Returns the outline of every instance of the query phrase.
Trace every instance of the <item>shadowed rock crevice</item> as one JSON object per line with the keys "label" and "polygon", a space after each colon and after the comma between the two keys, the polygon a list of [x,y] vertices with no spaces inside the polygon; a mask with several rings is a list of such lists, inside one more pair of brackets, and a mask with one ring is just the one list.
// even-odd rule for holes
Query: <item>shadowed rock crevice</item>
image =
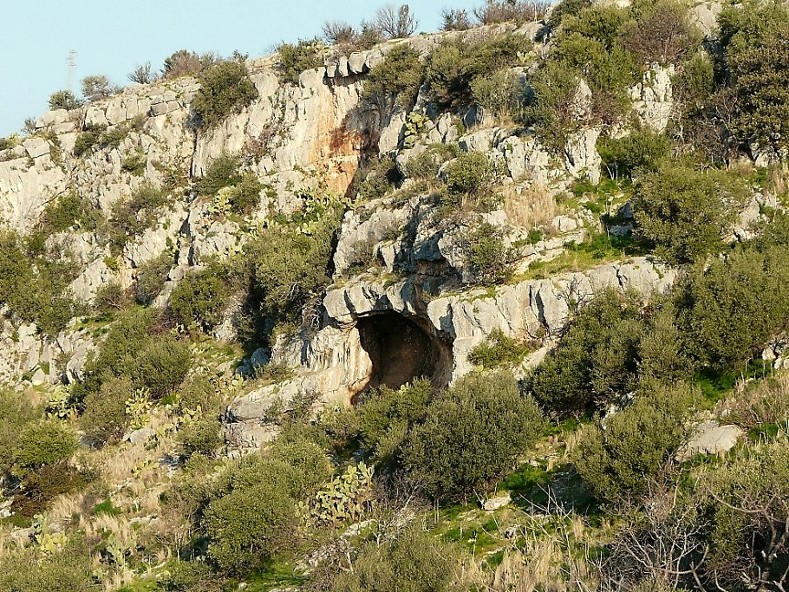
{"label": "shadowed rock crevice", "polygon": [[372,371],[369,382],[364,386],[374,388],[384,385],[395,389],[420,377],[428,377],[439,388],[447,385],[452,366],[451,345],[443,342],[440,338],[426,331],[415,322],[396,312],[383,312],[364,317],[358,320],[357,324],[362,348],[366,351],[372,363]]}

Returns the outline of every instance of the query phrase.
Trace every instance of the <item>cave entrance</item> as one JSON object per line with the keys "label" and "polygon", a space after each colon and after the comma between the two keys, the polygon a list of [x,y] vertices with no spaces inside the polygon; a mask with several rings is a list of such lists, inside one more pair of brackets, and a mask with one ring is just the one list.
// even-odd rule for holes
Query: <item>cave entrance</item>
{"label": "cave entrance", "polygon": [[430,378],[437,387],[446,386],[451,368],[451,348],[440,339],[427,333],[415,322],[395,312],[384,312],[362,318],[357,323],[362,348],[367,352],[372,363],[372,374],[366,387],[378,387],[383,385],[396,389],[420,377]]}

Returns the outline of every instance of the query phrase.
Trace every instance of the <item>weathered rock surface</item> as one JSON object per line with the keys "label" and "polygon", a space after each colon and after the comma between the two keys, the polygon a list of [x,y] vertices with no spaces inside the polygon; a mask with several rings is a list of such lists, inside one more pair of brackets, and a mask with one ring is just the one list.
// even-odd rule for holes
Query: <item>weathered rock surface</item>
{"label": "weathered rock surface", "polygon": [[734,447],[740,438],[744,435],[744,431],[739,427],[734,425],[722,425],[712,419],[697,425],[688,441],[677,456],[678,460],[689,460],[698,454],[709,455],[720,455],[724,454]]}

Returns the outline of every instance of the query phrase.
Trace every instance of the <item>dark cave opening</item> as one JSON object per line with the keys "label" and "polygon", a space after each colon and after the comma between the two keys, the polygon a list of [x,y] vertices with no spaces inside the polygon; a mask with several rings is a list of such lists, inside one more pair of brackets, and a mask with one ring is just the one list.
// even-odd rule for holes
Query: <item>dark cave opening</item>
{"label": "dark cave opening", "polygon": [[446,386],[451,372],[451,345],[425,331],[415,322],[396,312],[384,312],[361,318],[357,323],[361,344],[370,357],[372,364],[372,374],[366,388],[374,388],[384,385],[394,389],[421,377],[429,378],[439,388]]}

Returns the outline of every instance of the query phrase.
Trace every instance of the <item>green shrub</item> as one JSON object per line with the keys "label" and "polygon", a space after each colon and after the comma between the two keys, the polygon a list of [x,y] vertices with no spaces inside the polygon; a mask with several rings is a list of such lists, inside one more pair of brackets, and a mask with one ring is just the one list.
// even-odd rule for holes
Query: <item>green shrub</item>
{"label": "green shrub", "polygon": [[87,199],[80,196],[74,191],[70,191],[48,206],[42,215],[42,224],[47,233],[63,232],[73,227],[84,232],[96,230],[104,219],[101,212]]}
{"label": "green shrub", "polygon": [[508,281],[513,275],[511,264],[511,250],[505,246],[503,231],[485,221],[469,234],[463,245],[464,252],[474,283],[484,285],[490,285],[502,283]]}
{"label": "green shrub", "polygon": [[532,349],[529,344],[507,336],[499,329],[494,329],[487,338],[469,353],[468,360],[473,364],[482,366],[486,369],[493,369],[505,366],[514,367],[519,365]]}
{"label": "green shrub", "polygon": [[209,539],[208,554],[221,570],[238,575],[242,575],[265,566],[273,555],[292,546],[297,525],[295,501],[283,491],[268,483],[259,483],[249,488],[238,489],[210,503],[205,513],[204,526]]}
{"label": "green shrub", "polygon": [[356,405],[351,422],[362,446],[376,462],[390,464],[394,462],[409,429],[414,423],[423,418],[433,391],[433,386],[428,379],[417,379],[411,384],[407,384],[396,390],[383,386],[363,395]]}
{"label": "green shrub", "polygon": [[732,120],[728,128],[745,150],[751,150],[753,143],[776,151],[789,146],[787,124],[789,120],[789,48],[789,9],[780,2],[763,2],[752,0],[741,6],[730,5],[724,9],[719,18],[728,86],[724,93],[727,104],[731,105]]}
{"label": "green shrub", "polygon": [[115,203],[112,208],[109,233],[111,246],[118,251],[122,250],[131,239],[140,235],[155,224],[157,220],[156,211],[167,203],[167,197],[165,192],[146,182],[126,200],[122,199]]}
{"label": "green shrub", "polygon": [[151,304],[159,294],[163,288],[173,263],[174,256],[171,252],[165,251],[160,256],[141,265],[138,271],[135,286],[135,298],[138,303],[146,306]]}
{"label": "green shrub", "polygon": [[261,193],[263,186],[258,179],[253,173],[246,173],[242,177],[239,183],[235,185],[229,195],[228,200],[230,205],[234,212],[244,215],[249,214],[255,210],[260,204]]}
{"label": "green shrub", "polygon": [[331,592],[361,592],[365,591],[384,592],[445,592],[453,589],[453,566],[455,562],[452,550],[428,534],[411,525],[396,537],[381,544],[370,541],[361,546],[353,566],[353,570],[332,569],[333,573],[329,578],[331,582],[325,589]]}
{"label": "green shrub", "polygon": [[259,298],[266,316],[294,320],[300,317],[303,307],[318,296],[331,281],[329,274],[329,264],[332,253],[332,240],[339,221],[339,210],[333,209],[316,221],[313,231],[309,234],[302,233],[299,229],[285,226],[271,227],[265,230],[257,241],[248,248],[248,259],[252,268],[253,286]]}
{"label": "green shrub", "polygon": [[122,289],[119,283],[114,281],[103,285],[96,291],[93,305],[95,310],[104,314],[108,314],[126,308],[130,303],[130,298],[126,291]]}
{"label": "green shrub", "polygon": [[70,494],[85,488],[90,480],[90,474],[82,472],[67,462],[63,461],[48,465],[26,473],[19,483],[17,493],[13,500],[11,510],[18,518],[34,519],[36,515],[42,515],[57,497]]}
{"label": "green shrub", "polygon": [[395,102],[402,107],[406,107],[413,103],[424,80],[424,68],[419,53],[406,43],[395,47],[388,52],[382,62],[375,66],[368,75],[364,83],[363,92],[364,99],[376,104],[383,109],[387,108]]}
{"label": "green shrub", "polygon": [[[487,25],[513,21],[520,26],[528,22],[535,22],[542,19],[545,15],[548,5],[541,2],[529,2],[525,0],[486,0],[485,5],[474,9],[474,14],[479,23],[483,25]],[[452,30],[445,27],[444,30]]]}
{"label": "green shrub", "polygon": [[677,66],[688,56],[695,54],[701,47],[702,35],[690,20],[688,7],[676,0],[659,0],[650,5],[646,3],[640,6],[641,10],[637,10],[637,19],[631,22],[624,28],[622,41],[625,48],[637,55],[644,64],[658,63],[665,66],[672,64]]}
{"label": "green shrub", "polygon": [[592,6],[591,0],[562,0],[554,6],[548,22],[549,26],[555,29],[569,16],[577,15],[583,10]]}
{"label": "green shrub", "polygon": [[505,120],[510,117],[519,120],[522,116],[526,98],[525,88],[518,75],[510,69],[504,68],[487,75],[476,76],[471,83],[471,90],[474,102],[483,109],[485,113],[490,113],[499,121]]}
{"label": "green shrub", "polygon": [[404,166],[404,172],[407,177],[422,180],[433,180],[437,178],[441,167],[446,162],[459,157],[463,154],[461,150],[457,144],[451,144],[438,143],[429,145],[423,152],[410,158]]}
{"label": "green shrub", "polygon": [[645,173],[637,184],[633,198],[633,206],[637,223],[637,234],[655,246],[657,254],[674,264],[690,262],[723,249],[723,236],[735,219],[738,207],[742,205],[748,193],[747,188],[739,177],[725,171],[709,170],[699,171],[684,165],[667,161],[659,166],[657,171]]}
{"label": "green shrub", "polygon": [[32,471],[69,459],[77,449],[78,443],[77,437],[67,426],[55,421],[43,421],[39,422],[26,424],[19,433],[14,456],[14,464],[23,472]]}
{"label": "green shrub", "polygon": [[71,91],[65,90],[54,92],[49,98],[49,106],[50,110],[64,109],[69,110],[78,109],[81,105],[81,103]]}
{"label": "green shrub", "polygon": [[207,416],[190,421],[179,430],[178,437],[184,456],[188,458],[194,454],[199,454],[210,457],[223,444],[224,440],[221,433],[221,424],[217,416]]}
{"label": "green shrub", "polygon": [[86,127],[76,138],[73,150],[74,156],[78,157],[88,153],[97,145],[102,134],[106,130],[106,126],[96,125],[91,125]]}
{"label": "green shrub", "polygon": [[621,34],[630,12],[615,5],[593,5],[585,8],[572,15],[566,15],[562,21],[562,29],[560,35],[565,39],[569,36],[575,35],[601,43],[607,51],[611,51],[618,43]]}
{"label": "green shrub", "polygon": [[585,431],[575,455],[575,465],[580,475],[602,501],[615,502],[644,494],[650,484],[667,462],[672,459],[684,438],[683,424],[691,398],[685,386],[673,391],[655,386],[650,392],[639,392],[631,405],[606,420],[604,426],[597,426]]}
{"label": "green shrub", "polygon": [[603,138],[598,142],[598,150],[611,178],[628,177],[632,179],[635,173],[642,171],[657,171],[660,162],[669,156],[671,145],[668,137],[648,129],[635,131],[622,138],[617,139]]}
{"label": "green shrub", "polygon": [[80,419],[80,427],[90,439],[97,442],[114,442],[124,435],[129,425],[130,419],[126,411],[126,402],[134,396],[134,389],[131,379],[125,376],[120,378],[110,377],[103,381],[99,390],[90,393],[85,397],[84,404],[85,410]]}
{"label": "green shrub", "polygon": [[15,451],[19,443],[19,435],[24,426],[31,424],[38,418],[39,413],[21,394],[0,389],[0,476],[6,473],[13,467]]}
{"label": "green shrub", "polygon": [[211,196],[215,196],[221,188],[233,186],[240,182],[242,178],[238,171],[240,164],[240,158],[236,155],[232,155],[223,153],[211,162],[208,166],[203,177],[196,184],[196,189],[200,195]]}
{"label": "green shrub", "polygon": [[640,316],[640,302],[635,295],[629,294],[623,297],[614,290],[605,290],[597,295],[586,307],[582,308],[562,338],[559,345],[535,371],[529,379],[529,388],[540,403],[553,412],[561,415],[582,413],[595,406],[600,408],[615,395],[621,395],[634,390],[637,380],[639,344],[644,328]]}
{"label": "green shrub", "polygon": [[278,71],[283,82],[298,85],[300,74],[307,70],[321,68],[324,64],[323,58],[326,48],[325,44],[320,40],[316,38],[309,40],[299,40],[297,44],[283,43],[277,49],[279,61],[278,66]]}
{"label": "green shrub", "polygon": [[543,421],[539,410],[532,398],[521,395],[516,380],[509,374],[497,373],[482,375],[470,375],[460,380],[452,387],[437,395],[428,407],[424,420],[409,432],[403,451],[403,463],[413,481],[421,485],[426,493],[435,499],[448,500],[464,499],[475,492],[484,492],[498,478],[513,467],[519,455],[537,439],[543,429]]}
{"label": "green shrub", "polygon": [[166,79],[172,79],[184,76],[194,76],[198,74],[208,65],[214,61],[214,57],[208,54],[201,57],[196,53],[182,49],[173,53],[164,60],[163,71],[163,77]]}
{"label": "green shrub", "polygon": [[144,349],[138,352],[137,356],[132,365],[128,370],[134,384],[139,385],[149,391],[151,396],[158,399],[173,392],[183,381],[191,366],[192,356],[189,345],[170,336],[162,338],[151,339]]}
{"label": "green shrub", "polygon": [[141,176],[144,174],[147,164],[147,157],[142,151],[137,151],[124,158],[121,162],[121,169],[126,172],[128,172],[136,176]]}
{"label": "green shrub", "polygon": [[216,266],[210,266],[206,269],[191,273],[185,276],[174,289],[170,297],[170,307],[177,322],[185,326],[195,324],[203,330],[208,332],[221,323],[230,297],[230,288],[224,273]]}
{"label": "green shrub", "polygon": [[97,591],[101,589],[101,585],[97,583],[93,576],[92,558],[85,550],[87,544],[83,538],[76,536],[63,549],[52,552],[45,552],[31,548],[9,554],[0,560],[0,592],[73,592],[77,590],[85,592]]}
{"label": "green shrub", "polygon": [[363,179],[358,185],[358,196],[361,200],[366,201],[378,199],[386,195],[389,191],[393,189],[398,179],[399,175],[395,161],[390,158],[375,158],[359,171],[363,175]]}
{"label": "green shrub", "polygon": [[456,195],[477,195],[490,188],[496,177],[496,167],[484,153],[474,151],[464,153],[446,164],[442,172],[449,192]]}
{"label": "green shrub", "polygon": [[548,60],[535,74],[530,82],[534,99],[527,109],[525,120],[532,124],[541,140],[556,153],[563,151],[570,134],[579,130],[585,121],[578,116],[576,105],[580,79],[575,72],[554,61]]}
{"label": "green shrub", "polygon": [[687,277],[678,293],[682,309],[681,320],[683,330],[687,334],[692,355],[703,364],[722,370],[739,368],[760,351],[770,340],[781,332],[789,319],[789,276],[784,262],[788,250],[784,247],[772,247],[761,253],[753,249],[736,249],[724,259],[713,259],[704,267],[696,267]]}
{"label": "green shrub", "polygon": [[[532,44],[526,35],[508,33],[500,35],[491,35],[475,43],[466,43],[459,40],[447,40],[435,47],[428,58],[426,79],[430,86],[433,98],[441,109],[457,109],[467,107],[473,103],[475,97],[472,86],[476,80],[506,68],[521,65],[525,56],[532,48]],[[482,92],[478,82],[478,90],[481,96],[491,96]],[[509,93],[509,84],[505,84]]]}
{"label": "green shrub", "polygon": [[198,78],[200,88],[192,102],[192,109],[200,126],[210,128],[220,123],[230,115],[234,113],[238,113],[258,97],[258,92],[249,76],[246,66],[243,61],[235,59],[218,63],[203,71]]}

